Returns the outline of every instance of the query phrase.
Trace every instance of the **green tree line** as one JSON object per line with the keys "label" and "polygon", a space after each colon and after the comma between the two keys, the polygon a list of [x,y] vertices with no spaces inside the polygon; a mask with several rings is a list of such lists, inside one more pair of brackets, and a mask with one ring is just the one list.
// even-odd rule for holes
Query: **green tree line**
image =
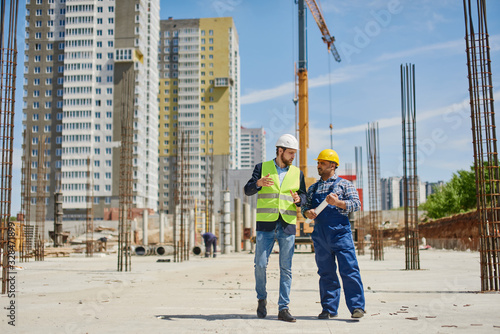
{"label": "green tree line", "polygon": [[453,174],[451,180],[442,186],[435,189],[435,193],[428,196],[427,201],[419,207],[427,212],[427,216],[434,219],[449,216],[455,214],[467,212],[476,208],[476,190],[475,173],[473,167],[469,171],[465,170],[460,170]]}

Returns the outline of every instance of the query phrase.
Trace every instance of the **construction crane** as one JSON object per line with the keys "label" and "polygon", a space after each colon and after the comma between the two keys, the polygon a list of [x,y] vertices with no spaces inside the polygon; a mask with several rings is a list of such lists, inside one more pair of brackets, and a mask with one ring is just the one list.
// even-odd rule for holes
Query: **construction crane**
{"label": "construction crane", "polygon": [[307,179],[307,149],[309,145],[308,100],[308,85],[307,62],[307,47],[306,24],[306,9],[305,4],[306,2],[322,34],[323,41],[327,44],[328,50],[333,56],[337,62],[341,61],[340,56],[337,51],[334,44],[335,38],[331,36],[318,3],[314,0],[295,0],[298,5],[298,20],[299,56],[296,74],[298,89],[298,95],[293,101],[298,104],[298,116],[299,122],[298,126],[299,142],[299,168]]}
{"label": "construction crane", "polygon": [[[308,95],[307,50],[306,21],[306,12],[305,1],[309,8],[322,34],[323,41],[327,44],[328,51],[332,53],[336,61],[340,62],[340,57],[334,45],[335,38],[331,36],[326,24],[318,3],[314,0],[294,0],[298,5],[298,17],[299,57],[296,72],[296,94],[293,102],[298,106],[298,126],[299,148],[299,168],[304,173],[307,188],[316,180],[308,177],[307,168],[307,150],[309,146]],[[298,214],[296,239],[296,243],[305,244],[310,244],[314,252],[310,235],[312,232],[313,224],[307,225],[299,210]]]}

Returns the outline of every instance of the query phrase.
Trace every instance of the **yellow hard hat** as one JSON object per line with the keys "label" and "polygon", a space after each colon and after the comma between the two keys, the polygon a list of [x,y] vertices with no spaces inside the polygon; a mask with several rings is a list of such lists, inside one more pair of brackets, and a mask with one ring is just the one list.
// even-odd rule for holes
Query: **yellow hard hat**
{"label": "yellow hard hat", "polygon": [[319,153],[318,158],[314,160],[324,160],[334,162],[337,164],[338,167],[339,163],[339,157],[335,150],[329,149],[325,149]]}

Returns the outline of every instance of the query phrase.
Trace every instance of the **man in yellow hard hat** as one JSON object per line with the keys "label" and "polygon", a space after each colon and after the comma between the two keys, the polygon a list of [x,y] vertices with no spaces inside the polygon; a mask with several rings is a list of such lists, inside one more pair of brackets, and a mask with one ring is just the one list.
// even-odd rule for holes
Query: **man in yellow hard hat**
{"label": "man in yellow hard hat", "polygon": [[292,134],[283,134],[276,143],[276,158],[256,165],[251,178],[244,187],[245,195],[250,196],[258,193],[257,210],[255,261],[255,273],[257,300],[258,298],[257,315],[260,319],[267,316],[266,270],[269,258],[276,240],[278,241],[279,247],[280,281],[278,308],[278,319],[289,322],[296,322],[295,318],[290,314],[288,305],[290,301],[289,296],[291,287],[292,275],[291,267],[295,241],[297,213],[296,207],[305,202],[306,188],[303,173],[292,164],[298,149],[298,141]]}
{"label": "man in yellow hard hat", "polygon": [[[314,244],[316,261],[320,278],[319,283],[322,311],[318,316],[319,319],[330,319],[337,316],[341,290],[339,279],[336,273],[338,262],[339,271],[343,285],[346,303],[351,313],[351,318],[361,318],[365,312],[365,301],[362,283],[354,245],[348,213],[360,210],[360,202],[358,194],[352,183],[337,176],[335,172],[339,164],[339,156],[334,150],[325,149],[317,156],[317,167],[320,178],[317,182],[310,186],[307,192],[306,203],[301,206],[302,214],[307,218],[315,220],[314,230],[311,236]],[[324,200],[328,205],[320,212],[315,211]]]}

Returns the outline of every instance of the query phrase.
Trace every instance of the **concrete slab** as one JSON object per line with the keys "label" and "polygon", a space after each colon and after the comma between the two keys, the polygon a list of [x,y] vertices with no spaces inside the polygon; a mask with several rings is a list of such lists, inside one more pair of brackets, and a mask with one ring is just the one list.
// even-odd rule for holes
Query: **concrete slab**
{"label": "concrete slab", "polygon": [[[254,290],[253,255],[246,253],[221,255],[214,259],[191,256],[191,260],[180,263],[156,261],[171,258],[158,256],[132,257],[132,272],[117,272],[117,256],[113,255],[102,258],[47,258],[42,262],[16,263],[25,269],[16,272],[16,296],[10,299],[7,294],[0,297],[0,333],[334,333],[500,333],[500,293],[480,293],[479,256],[478,252],[460,252],[437,250],[421,250],[421,271],[404,271],[404,249],[385,248],[385,261],[372,261],[369,254],[359,257],[367,303],[366,316],[358,321],[351,318],[343,299],[339,311],[339,317],[331,320],[316,319],[321,310],[314,254],[297,252],[294,258],[290,311],[297,319],[297,323],[287,323],[277,320],[277,306],[279,279],[278,253],[271,256],[268,272],[268,317],[259,320],[255,313],[257,302]],[[9,326],[9,304],[15,302],[15,327]]]}

